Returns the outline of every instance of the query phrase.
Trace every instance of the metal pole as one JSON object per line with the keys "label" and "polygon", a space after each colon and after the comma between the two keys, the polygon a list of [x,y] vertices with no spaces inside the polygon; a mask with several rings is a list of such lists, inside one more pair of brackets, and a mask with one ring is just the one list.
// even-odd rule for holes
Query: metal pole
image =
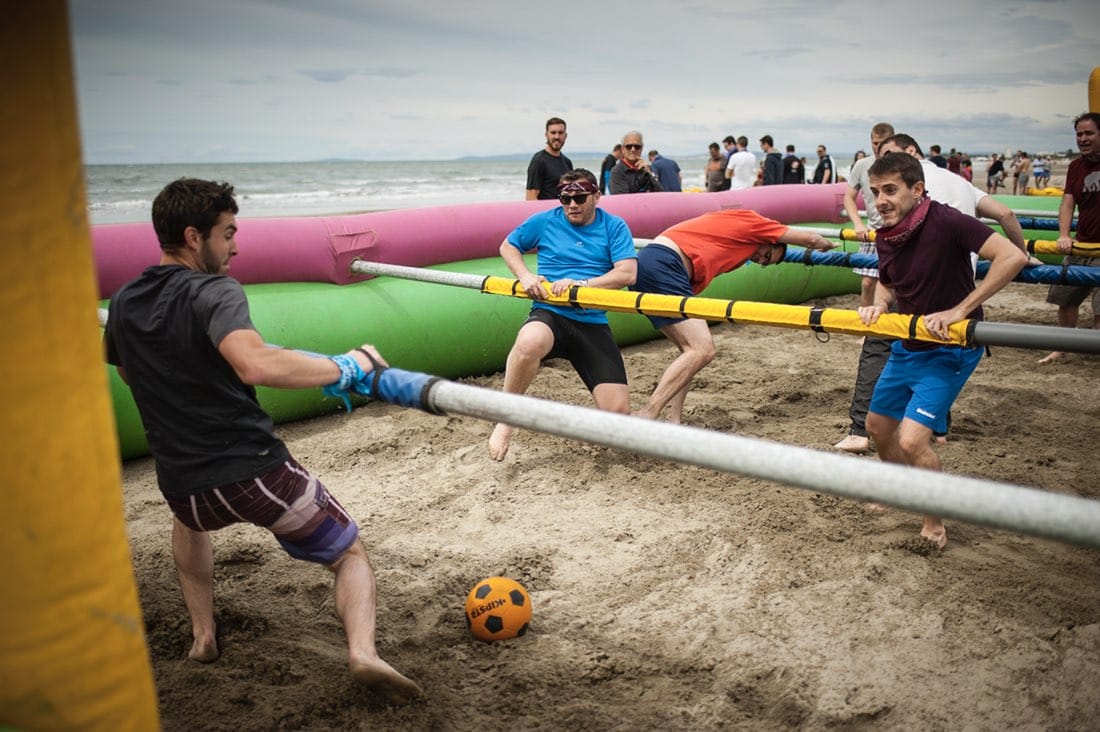
{"label": "metal pole", "polygon": [[[655,295],[646,295],[644,300],[640,293],[614,291],[582,287],[569,296],[548,297],[548,301],[566,305],[571,303],[618,312],[647,313],[669,316],[684,315],[708,320],[749,323],[859,335],[872,334],[884,337],[912,337],[931,342],[944,342],[928,334],[920,317],[914,325],[911,316],[884,314],[874,326],[863,325],[854,311],[833,308],[816,310],[808,307]],[[1100,355],[1100,333],[1088,330],[1017,324],[994,324],[961,320],[952,326],[950,342],[959,345],[993,345]],[[507,292],[500,292],[499,282],[510,282],[503,278],[362,261],[352,263],[352,270],[362,274],[384,275],[481,290],[494,294],[508,294],[525,299],[527,295],[515,285]],[[586,296],[586,289],[599,299]],[[676,306],[670,310],[666,303]]]}
{"label": "metal pole", "polygon": [[937,515],[1100,549],[1100,502],[1008,484],[829,453],[768,441],[649,420],[439,380],[426,387],[424,401],[432,411],[469,416],[506,423],[532,430],[731,473],[775,481],[783,484],[863,501],[876,501],[921,514]]}

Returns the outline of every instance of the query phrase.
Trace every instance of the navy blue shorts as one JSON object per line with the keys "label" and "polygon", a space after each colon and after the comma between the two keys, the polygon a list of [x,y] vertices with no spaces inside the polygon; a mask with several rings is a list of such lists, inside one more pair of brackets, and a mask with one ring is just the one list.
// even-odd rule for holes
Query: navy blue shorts
{"label": "navy blue shorts", "polygon": [[576,321],[544,308],[533,308],[525,324],[537,321],[548,326],[553,333],[554,345],[545,358],[565,358],[570,362],[590,392],[601,383],[626,384],[628,383],[624,362],[620,351],[607,324],[598,324]]}
{"label": "navy blue shorts", "polygon": [[[650,243],[638,251],[638,267],[636,283],[628,288],[637,292],[690,297],[695,296],[687,273],[679,254],[669,247],[656,243]],[[681,322],[686,318],[681,317],[647,316],[651,323],[658,329]]]}

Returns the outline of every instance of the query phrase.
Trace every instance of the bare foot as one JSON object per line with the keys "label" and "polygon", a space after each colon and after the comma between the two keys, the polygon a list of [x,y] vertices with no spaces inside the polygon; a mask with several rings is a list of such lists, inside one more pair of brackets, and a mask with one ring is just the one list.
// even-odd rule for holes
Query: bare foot
{"label": "bare foot", "polygon": [[350,665],[351,672],[356,681],[374,692],[384,697],[390,704],[398,706],[405,705],[423,695],[423,691],[415,682],[396,671],[387,663],[380,659],[373,659],[369,661],[353,661]]}
{"label": "bare foot", "polygon": [[201,641],[196,638],[188,654],[188,659],[203,663],[210,663],[215,661],[220,657],[220,653],[215,636]]}
{"label": "bare foot", "polygon": [[924,525],[920,533],[922,537],[941,549],[946,545],[947,541],[946,529],[941,519],[933,517],[925,517]]}
{"label": "bare foot", "polygon": [[1066,353],[1058,351],[1054,351],[1038,361],[1039,364],[1044,364],[1053,363],[1066,359]]}
{"label": "bare foot", "polygon": [[936,445],[947,445],[947,440],[945,435],[936,435],[933,440]]}
{"label": "bare foot", "polygon": [[489,439],[489,452],[492,459],[498,461],[503,461],[509,449],[512,430],[512,426],[504,423],[497,423],[492,432]]}
{"label": "bare foot", "polygon": [[854,453],[860,453],[865,452],[870,448],[869,437],[851,434],[834,445],[834,448],[847,452]]}

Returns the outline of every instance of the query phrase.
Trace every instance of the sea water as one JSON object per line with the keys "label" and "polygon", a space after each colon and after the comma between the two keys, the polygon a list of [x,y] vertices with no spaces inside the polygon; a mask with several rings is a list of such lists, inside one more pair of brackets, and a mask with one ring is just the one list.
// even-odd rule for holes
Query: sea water
{"label": "sea water", "polygon": [[[524,199],[527,159],[459,160],[435,161],[344,161],[190,164],[87,165],[85,171],[89,216],[92,224],[150,221],[151,201],[166,183],[181,177],[194,177],[229,182],[234,186],[242,218],[315,215],[333,215],[368,211]],[[706,156],[674,156],[682,171],[684,190],[703,190]],[[571,156],[574,166],[599,172],[603,157]],[[851,159],[836,157],[838,172],[844,175]],[[808,159],[810,169],[817,161]]]}

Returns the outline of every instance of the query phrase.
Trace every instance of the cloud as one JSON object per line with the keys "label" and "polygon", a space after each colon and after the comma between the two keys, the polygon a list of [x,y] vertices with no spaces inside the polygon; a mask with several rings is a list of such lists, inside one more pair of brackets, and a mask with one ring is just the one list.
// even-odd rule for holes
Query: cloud
{"label": "cloud", "polygon": [[313,80],[325,83],[338,83],[345,80],[355,72],[345,69],[301,69],[297,73]]}

